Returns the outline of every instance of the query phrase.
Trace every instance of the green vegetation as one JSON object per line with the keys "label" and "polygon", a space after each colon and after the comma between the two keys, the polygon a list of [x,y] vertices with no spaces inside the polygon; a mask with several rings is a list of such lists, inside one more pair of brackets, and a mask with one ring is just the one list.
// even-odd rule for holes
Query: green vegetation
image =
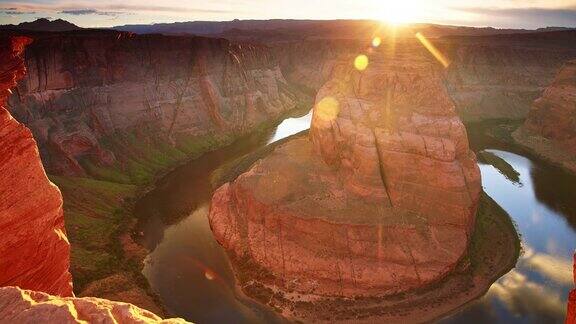
{"label": "green vegetation", "polygon": [[79,178],[51,176],[51,180],[59,187],[64,197],[65,223],[69,240],[72,246],[71,253],[71,269],[74,279],[75,290],[79,292],[89,283],[95,279],[100,279],[118,271],[123,265],[119,253],[122,249],[118,237],[131,218],[125,207],[133,201],[137,190],[137,186],[102,181],[84,178]]}
{"label": "green vegetation", "polygon": [[157,134],[143,130],[131,132],[119,132],[102,140],[103,146],[110,151],[115,152],[118,161],[115,165],[107,167],[97,166],[88,161],[82,163],[88,174],[94,178],[108,181],[139,185],[147,185],[154,181],[159,172],[167,170],[188,160],[196,158],[203,153],[231,143],[234,138],[229,135],[209,134],[200,136],[188,137],[183,136],[172,141]]}
{"label": "green vegetation", "polygon": [[520,174],[508,163],[503,159],[499,157],[493,153],[488,151],[482,151],[477,154],[478,160],[482,163],[491,165],[497,169],[499,173],[500,173],[513,183],[520,184]]}
{"label": "green vegetation", "polygon": [[[96,165],[88,159],[80,161],[89,178],[57,176],[50,176],[51,180],[61,189],[64,199],[64,210],[67,233],[71,246],[71,270],[74,280],[75,291],[78,295],[92,283],[122,273],[127,273],[137,281],[139,286],[148,289],[147,284],[141,273],[142,259],[145,255],[137,244],[127,247],[132,250],[127,253],[126,240],[130,240],[136,220],[133,214],[134,205],[138,198],[152,186],[156,179],[175,167],[198,157],[207,152],[233,143],[235,139],[248,134],[237,134],[233,132],[208,133],[200,136],[193,136],[182,134],[171,137],[158,133],[159,125],[149,125],[134,129],[118,132],[101,139],[102,147],[114,153],[117,161],[111,166]],[[294,113],[307,112],[312,104],[310,98],[305,97],[296,109],[272,121],[264,122],[251,129],[250,133],[255,134],[268,131],[280,121]]]}

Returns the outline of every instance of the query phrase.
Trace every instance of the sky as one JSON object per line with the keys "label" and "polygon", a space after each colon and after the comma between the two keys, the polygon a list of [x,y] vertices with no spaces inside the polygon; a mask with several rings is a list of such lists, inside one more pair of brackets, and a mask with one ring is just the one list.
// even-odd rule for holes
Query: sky
{"label": "sky", "polygon": [[98,1],[78,0],[0,0],[0,24],[15,24],[43,17],[53,19],[60,18],[84,27],[108,27],[127,24],[141,24],[204,20],[221,21],[237,19],[375,19],[398,23],[421,22],[471,26],[489,26],[501,28],[525,28],[530,29],[551,26],[576,27],[576,0],[374,0],[166,0],[162,1],[138,0],[102,0]]}

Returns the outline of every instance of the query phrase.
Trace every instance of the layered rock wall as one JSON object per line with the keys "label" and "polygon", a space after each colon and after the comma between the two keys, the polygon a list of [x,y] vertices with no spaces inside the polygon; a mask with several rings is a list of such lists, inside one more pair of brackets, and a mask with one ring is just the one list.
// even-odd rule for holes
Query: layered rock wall
{"label": "layered rock wall", "polygon": [[517,141],[533,150],[539,155],[565,167],[572,172],[576,172],[576,61],[572,60],[566,63],[559,72],[551,85],[546,89],[541,97],[534,102],[527,119],[522,127],[514,133],[514,137]]}
{"label": "layered rock wall", "polygon": [[455,101],[458,113],[464,121],[480,121],[490,119],[521,119],[527,116],[533,101],[541,95],[545,88],[551,84],[556,74],[565,61],[576,56],[576,34],[572,32],[564,33],[541,33],[538,38],[533,35],[516,35],[512,37],[501,35],[486,37],[457,38],[440,40],[439,44],[451,59],[451,63],[447,71],[447,85],[449,92]]}
{"label": "layered rock wall", "polygon": [[10,109],[16,118],[30,127],[39,143],[43,159],[50,172],[58,174],[76,175],[84,174],[83,159],[99,166],[111,166],[126,153],[105,145],[106,139],[120,132],[147,131],[137,136],[144,137],[153,133],[151,137],[173,145],[180,140],[211,133],[226,134],[241,134],[253,129],[257,124],[274,119],[296,106],[297,97],[282,75],[278,63],[264,46],[238,45],[222,39],[152,35],[137,36],[127,33],[100,31],[79,31],[70,33],[40,35],[26,51],[26,62],[29,72],[19,85],[9,102]]}
{"label": "layered rock wall", "polygon": [[129,304],[88,297],[84,298],[74,298],[72,291],[72,279],[69,272],[70,246],[66,236],[62,206],[62,197],[58,188],[48,180],[41,163],[38,149],[30,131],[24,126],[16,121],[4,107],[7,98],[18,80],[24,76],[26,70],[22,56],[24,49],[32,40],[25,37],[0,37],[0,321],[18,323],[77,323],[82,322],[117,323],[187,323],[181,319],[164,320],[152,313]]}
{"label": "layered rock wall", "polygon": [[49,181],[41,163],[36,143],[28,129],[13,118],[4,106],[11,89],[25,73],[24,63],[21,55],[26,45],[30,43],[30,38],[0,38],[0,286],[12,285],[62,296],[72,296],[71,276],[68,270],[70,247],[66,236],[62,206],[62,198],[58,188]]}
{"label": "layered rock wall", "polygon": [[[442,37],[431,40],[448,59],[450,64],[446,71],[445,83],[449,93],[455,102],[458,114],[461,119],[472,122],[493,119],[520,119],[526,117],[534,100],[540,96],[545,88],[551,84],[557,72],[566,61],[576,56],[576,33],[572,31],[517,35],[500,35],[468,37]],[[372,51],[369,47],[371,39],[304,40],[296,42],[276,42],[271,45],[280,58],[285,76],[294,82],[317,91],[328,79],[335,62],[342,58]],[[407,52],[419,53],[423,50],[423,46],[411,40],[408,33],[404,33],[404,37],[394,39],[391,35],[382,34],[381,50],[401,54]]]}

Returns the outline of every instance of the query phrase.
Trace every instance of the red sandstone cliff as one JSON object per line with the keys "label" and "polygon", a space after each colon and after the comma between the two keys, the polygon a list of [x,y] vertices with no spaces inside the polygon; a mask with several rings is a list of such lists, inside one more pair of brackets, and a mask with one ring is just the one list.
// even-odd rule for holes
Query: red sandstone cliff
{"label": "red sandstone cliff", "polygon": [[104,145],[117,134],[134,134],[146,143],[157,141],[173,145],[206,134],[228,134],[236,136],[248,132],[260,123],[272,120],[297,106],[297,95],[283,77],[277,62],[265,47],[247,44],[235,44],[223,39],[212,39],[189,36],[138,35],[108,31],[79,31],[70,33],[35,35],[36,40],[26,51],[26,63],[29,73],[19,84],[9,103],[10,110],[16,118],[30,127],[39,144],[44,162],[51,173],[73,175],[85,174],[85,161],[99,167],[125,163],[126,149]]}
{"label": "red sandstone cliff", "polygon": [[552,161],[565,167],[572,172],[576,172],[576,61],[572,60],[566,63],[552,83],[544,92],[542,96],[534,102],[533,106],[523,126],[513,135],[517,141],[533,150],[538,154]]}
{"label": "red sandstone cliff", "polygon": [[263,285],[275,291],[300,294],[307,300],[324,297],[384,296],[425,286],[446,276],[466,253],[474,222],[480,191],[480,177],[474,154],[469,150],[466,132],[442,83],[437,70],[430,61],[414,55],[390,60],[381,59],[377,52],[365,72],[354,71],[350,60],[337,64],[327,84],[320,89],[315,107],[310,139],[298,138],[280,146],[233,182],[223,186],[214,194],[209,217],[216,238],[230,253],[242,269],[249,267],[264,275],[258,278]]}
{"label": "red sandstone cliff", "polygon": [[[576,324],[576,289],[575,289],[570,292],[568,299],[567,309],[566,324]],[[574,255],[574,264],[573,268],[574,280],[575,285],[576,283],[576,252]]]}
{"label": "red sandstone cliff", "polygon": [[40,160],[36,143],[28,129],[11,117],[4,105],[12,87],[16,86],[16,81],[24,76],[25,69],[21,55],[25,47],[31,40],[26,38],[2,38],[0,42],[0,254],[0,286],[12,285],[63,296],[72,296],[71,274],[68,272],[70,247],[66,237],[62,207],[62,198],[58,189],[48,180]]}
{"label": "red sandstone cliff", "polygon": [[4,107],[6,98],[11,94],[10,90],[26,72],[21,54],[32,39],[22,37],[0,38],[0,288],[0,322],[27,323],[77,323],[81,321],[93,322],[150,323],[186,323],[182,319],[163,320],[152,313],[129,304],[94,298],[81,298],[67,297],[72,295],[72,280],[69,270],[70,246],[66,236],[62,206],[62,197],[58,189],[47,178],[41,163],[37,147],[30,131],[14,119]]}

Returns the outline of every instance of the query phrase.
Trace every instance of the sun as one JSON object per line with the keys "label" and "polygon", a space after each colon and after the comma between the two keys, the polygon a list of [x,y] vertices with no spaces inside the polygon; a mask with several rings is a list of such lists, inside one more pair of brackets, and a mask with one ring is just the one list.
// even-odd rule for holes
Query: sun
{"label": "sun", "polygon": [[399,1],[393,0],[391,1],[382,1],[379,3],[381,20],[388,23],[393,24],[402,24],[406,23],[413,22],[415,18],[415,5],[408,0]]}

